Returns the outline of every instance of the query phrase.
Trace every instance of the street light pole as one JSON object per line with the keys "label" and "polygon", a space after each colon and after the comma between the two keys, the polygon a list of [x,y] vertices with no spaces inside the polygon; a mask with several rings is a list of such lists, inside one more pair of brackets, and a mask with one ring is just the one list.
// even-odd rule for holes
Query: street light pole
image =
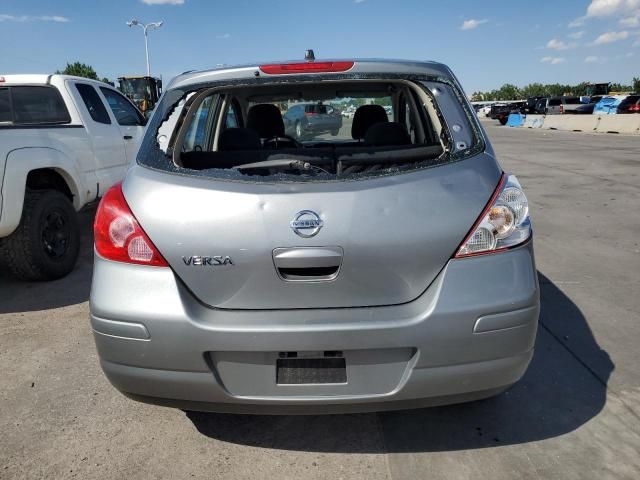
{"label": "street light pole", "polygon": [[140,22],[136,19],[132,19],[132,20],[125,23],[130,27],[135,26],[139,26],[143,28],[145,44],[146,63],[147,71],[147,76],[150,77],[151,75],[150,70],[150,66],[148,44],[148,28],[159,28],[163,25],[163,21],[144,24]]}
{"label": "street light pole", "polygon": [[146,56],[147,76],[150,77],[150,63],[149,59],[148,42],[147,25],[145,25],[144,28],[145,51]]}

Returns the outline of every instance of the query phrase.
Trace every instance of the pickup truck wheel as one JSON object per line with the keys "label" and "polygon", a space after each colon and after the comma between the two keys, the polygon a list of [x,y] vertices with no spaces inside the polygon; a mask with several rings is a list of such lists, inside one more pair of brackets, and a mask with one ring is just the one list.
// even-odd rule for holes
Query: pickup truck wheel
{"label": "pickup truck wheel", "polygon": [[27,191],[20,223],[16,230],[9,236],[0,240],[0,252],[11,272],[21,280],[51,280],[63,277],[73,270],[78,257],[80,238],[77,214],[68,198],[60,192],[52,190]]}
{"label": "pickup truck wheel", "polygon": [[507,124],[508,120],[509,119],[505,117],[501,117],[499,120],[500,124],[503,126],[505,126]]}

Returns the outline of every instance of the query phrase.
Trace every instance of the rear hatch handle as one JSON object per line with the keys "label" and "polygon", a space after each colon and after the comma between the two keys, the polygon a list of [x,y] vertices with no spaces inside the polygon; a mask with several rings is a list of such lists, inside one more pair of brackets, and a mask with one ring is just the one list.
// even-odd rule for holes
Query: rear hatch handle
{"label": "rear hatch handle", "polygon": [[343,248],[336,246],[329,247],[299,247],[277,248],[273,250],[273,261],[278,275],[283,281],[294,282],[315,282],[332,281],[338,277],[342,263],[343,255]]}

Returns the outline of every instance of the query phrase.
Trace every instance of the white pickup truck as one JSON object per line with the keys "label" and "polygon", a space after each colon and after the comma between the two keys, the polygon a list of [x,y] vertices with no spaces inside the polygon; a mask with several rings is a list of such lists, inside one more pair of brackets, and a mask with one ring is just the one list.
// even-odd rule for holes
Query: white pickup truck
{"label": "white pickup truck", "polygon": [[79,226],[76,212],[88,203],[95,200],[112,185],[123,178],[128,164],[135,158],[143,134],[145,118],[128,99],[108,84],[77,77],[61,75],[0,75],[0,258],[0,266],[3,262],[18,278],[29,280],[48,280],[62,277],[72,270],[77,260],[79,247]]}

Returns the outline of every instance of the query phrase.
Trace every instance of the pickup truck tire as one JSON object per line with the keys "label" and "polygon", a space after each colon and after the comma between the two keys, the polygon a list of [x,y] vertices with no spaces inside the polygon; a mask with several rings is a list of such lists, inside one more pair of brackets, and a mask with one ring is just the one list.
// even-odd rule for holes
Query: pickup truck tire
{"label": "pickup truck tire", "polygon": [[499,120],[500,124],[503,126],[505,126],[506,125],[508,121],[508,117],[501,117]]}
{"label": "pickup truck tire", "polygon": [[12,234],[0,241],[0,253],[11,272],[19,279],[34,281],[51,280],[63,277],[73,270],[78,257],[80,241],[80,235],[77,214],[70,200],[63,193],[53,190],[27,190],[20,224]]}

